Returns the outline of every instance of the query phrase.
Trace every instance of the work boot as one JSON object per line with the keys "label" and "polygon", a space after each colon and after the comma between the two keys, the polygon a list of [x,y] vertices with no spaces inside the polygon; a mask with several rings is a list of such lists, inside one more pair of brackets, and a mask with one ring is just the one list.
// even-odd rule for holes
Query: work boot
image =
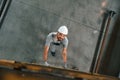
{"label": "work boot", "polygon": [[51,51],[51,54],[54,58],[56,55],[56,53]]}

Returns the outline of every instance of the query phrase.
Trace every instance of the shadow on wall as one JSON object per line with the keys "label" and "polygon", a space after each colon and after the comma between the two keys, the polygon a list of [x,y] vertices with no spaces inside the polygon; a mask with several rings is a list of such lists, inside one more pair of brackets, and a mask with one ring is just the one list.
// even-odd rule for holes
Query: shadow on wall
{"label": "shadow on wall", "polygon": [[0,3],[0,27],[1,29],[2,24],[6,14],[8,9],[11,2],[11,0],[1,0]]}

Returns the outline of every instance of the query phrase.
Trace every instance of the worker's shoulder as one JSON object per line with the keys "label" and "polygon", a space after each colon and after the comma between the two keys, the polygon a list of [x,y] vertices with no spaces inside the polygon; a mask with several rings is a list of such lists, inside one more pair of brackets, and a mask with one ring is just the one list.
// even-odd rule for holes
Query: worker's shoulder
{"label": "worker's shoulder", "polygon": [[68,37],[65,36],[65,40],[68,40]]}
{"label": "worker's shoulder", "polygon": [[52,36],[57,34],[57,32],[51,32],[47,35],[50,36]]}
{"label": "worker's shoulder", "polygon": [[68,42],[69,41],[67,37],[65,37],[62,42]]}

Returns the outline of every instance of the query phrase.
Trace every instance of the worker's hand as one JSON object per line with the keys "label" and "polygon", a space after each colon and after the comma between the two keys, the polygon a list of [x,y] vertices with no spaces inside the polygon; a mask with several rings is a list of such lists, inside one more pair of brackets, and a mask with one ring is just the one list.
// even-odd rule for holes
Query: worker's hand
{"label": "worker's hand", "polygon": [[67,63],[64,63],[64,66],[62,67],[67,68]]}
{"label": "worker's hand", "polygon": [[51,65],[46,61],[45,60],[45,65],[47,66]]}

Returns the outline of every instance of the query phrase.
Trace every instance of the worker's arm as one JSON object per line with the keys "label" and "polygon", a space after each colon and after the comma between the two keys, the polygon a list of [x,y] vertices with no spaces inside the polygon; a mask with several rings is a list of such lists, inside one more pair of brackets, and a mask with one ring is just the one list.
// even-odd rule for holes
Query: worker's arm
{"label": "worker's arm", "polygon": [[51,38],[51,34],[49,34],[46,39],[45,45],[44,49],[43,56],[44,61],[47,61],[48,55],[48,53],[50,45],[52,39]]}
{"label": "worker's arm", "polygon": [[67,61],[67,48],[63,48],[62,52],[62,56],[65,64]]}
{"label": "worker's arm", "polygon": [[47,61],[49,48],[50,47],[46,46],[44,48],[43,57],[44,61]]}

